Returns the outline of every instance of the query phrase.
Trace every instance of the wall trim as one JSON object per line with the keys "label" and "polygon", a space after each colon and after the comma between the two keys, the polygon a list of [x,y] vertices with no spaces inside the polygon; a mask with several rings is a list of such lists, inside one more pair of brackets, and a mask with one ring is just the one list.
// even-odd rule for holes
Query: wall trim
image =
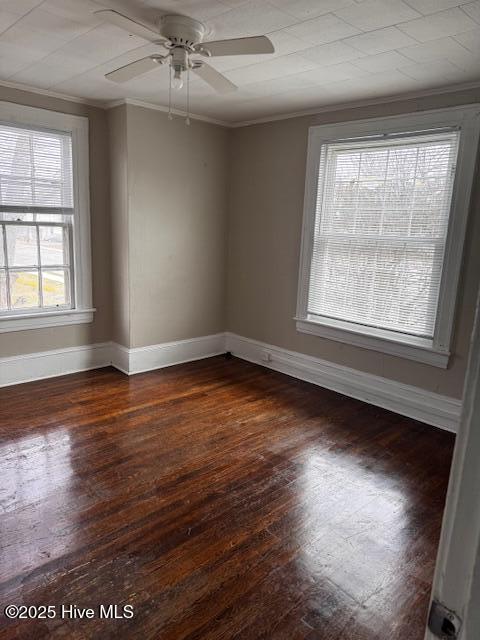
{"label": "wall trim", "polygon": [[111,362],[111,343],[107,342],[89,345],[73,347],[0,358],[0,387],[33,381],[48,378],[109,366]]}
{"label": "wall trim", "polygon": [[[140,107],[165,113],[171,113],[176,116],[184,118],[187,116],[187,112],[174,108],[170,110],[167,106],[131,98],[123,98],[108,102],[102,107],[107,110],[124,105],[131,105]],[[189,118],[212,124],[229,128],[233,128],[233,123],[216,119],[206,116],[194,113],[189,113]]]}
{"label": "wall trim", "polygon": [[455,433],[458,426],[462,404],[460,400],[356,370],[324,360],[231,333],[221,333],[195,338],[129,349],[117,343],[107,342],[0,358],[0,387],[80,372],[112,365],[126,375],[130,375],[211,357],[230,351],[237,357],[269,368],[294,377]]}
{"label": "wall trim", "polygon": [[59,310],[27,314],[13,314],[6,316],[0,314],[0,333],[4,333],[42,328],[89,323],[93,322],[94,314],[96,309],[92,308],[74,309]]}
{"label": "wall trim", "polygon": [[[241,128],[260,124],[264,124],[294,118],[311,116],[334,112],[340,109],[352,109],[398,102],[408,100],[424,98],[470,90],[479,89],[480,85],[478,81],[464,83],[436,88],[390,95],[388,96],[340,102],[334,104],[322,105],[295,112],[282,113],[244,121],[225,121],[198,114],[190,114],[191,118],[229,128]],[[121,98],[103,104],[101,108],[108,109],[125,104],[129,104],[168,113],[168,107],[151,102],[130,98]],[[172,109],[172,114],[183,117],[187,116],[185,112],[177,109]],[[465,104],[477,104],[475,102]]]}
{"label": "wall trim", "polygon": [[129,349],[117,343],[112,343],[112,364],[125,374],[130,375],[206,358],[225,353],[225,333],[220,333],[212,335],[134,348]]}
{"label": "wall trim", "polygon": [[462,404],[460,400],[428,391],[389,379],[359,371],[324,360],[230,333],[226,334],[226,350],[240,358],[267,367],[294,377],[343,394],[449,431],[456,433],[459,421]]}
{"label": "wall trim", "polygon": [[2,79],[0,82],[0,87],[3,87],[36,94],[52,98],[85,105],[102,109],[105,109],[105,102],[62,93],[48,89],[44,89],[27,84],[8,81]]}
{"label": "wall trim", "polygon": [[[472,82],[462,83],[435,88],[389,95],[381,97],[339,102],[334,104],[322,105],[299,111],[266,116],[254,119],[242,121],[235,121],[226,126],[233,128],[241,128],[261,124],[265,124],[288,119],[319,115],[325,113],[334,112],[340,109],[353,109],[371,106],[380,105],[416,99],[434,97],[438,95],[445,95],[458,92],[479,89],[480,84],[477,80]],[[476,104],[477,100],[472,103],[469,102],[464,104]],[[420,113],[424,109],[419,109]]]}
{"label": "wall trim", "polygon": [[[239,128],[278,121],[288,119],[322,114],[348,108],[354,109],[369,106],[379,105],[408,100],[458,92],[480,88],[478,81],[467,82],[414,92],[408,92],[381,97],[341,102],[335,104],[321,105],[300,111],[283,113],[242,121],[223,121],[199,114],[190,114],[190,118],[229,128]],[[37,88],[32,85],[1,80],[0,87],[10,88],[58,99],[77,103],[106,110],[113,108],[122,104],[130,104],[160,111],[168,112],[168,107],[151,102],[128,98],[123,98],[115,100],[95,100],[61,93],[48,89]],[[186,113],[179,110],[171,110],[176,115],[185,117]]]}
{"label": "wall trim", "polygon": [[99,368],[112,365],[126,375],[130,375],[214,356],[225,352],[225,333],[129,349],[117,343],[109,342],[86,345],[0,358],[0,387],[7,386]]}
{"label": "wall trim", "polygon": [[405,336],[384,330],[366,327],[362,327],[362,331],[352,323],[321,318],[316,322],[307,318],[295,317],[297,332],[319,336],[342,343],[353,345],[387,354],[393,355],[444,369],[448,366],[450,351],[433,347],[433,341],[425,338],[416,338],[409,335],[410,341],[405,340]]}

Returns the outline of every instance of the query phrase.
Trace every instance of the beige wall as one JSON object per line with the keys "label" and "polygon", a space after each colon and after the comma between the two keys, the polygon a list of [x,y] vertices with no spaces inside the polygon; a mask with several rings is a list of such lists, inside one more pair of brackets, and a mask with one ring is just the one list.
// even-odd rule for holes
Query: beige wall
{"label": "beige wall", "polygon": [[231,153],[227,319],[227,329],[241,335],[328,360],[343,365],[459,398],[462,392],[476,294],[480,273],[480,192],[477,172],[459,298],[452,358],[448,370],[441,369],[297,332],[293,318],[295,314],[302,219],[308,128],[313,125],[389,115],[480,101],[479,89],[473,91],[359,108],[338,110],[301,118],[295,118],[240,128],[233,131]]}
{"label": "beige wall", "polygon": [[[222,127],[194,120],[189,128],[181,117],[169,121],[165,112],[129,105],[126,109],[126,122],[128,158],[128,227],[127,231],[129,263],[128,277],[120,288],[121,303],[113,308],[129,306],[129,337],[127,343],[124,330],[116,333],[124,346],[137,347],[207,335],[225,331],[225,283],[228,156],[229,131]],[[112,214],[114,222],[119,213],[114,207]],[[127,243],[123,238],[121,253],[122,257]],[[129,301],[124,289],[128,281]]]}
{"label": "beige wall", "polygon": [[93,303],[97,310],[92,324],[56,327],[5,333],[0,333],[0,357],[95,343],[109,340],[111,332],[110,223],[110,213],[108,174],[108,145],[107,116],[104,110],[81,104],[0,86],[0,100],[12,102],[76,115],[87,116],[89,121],[90,173],[92,247]]}
{"label": "beige wall", "polygon": [[130,345],[130,297],[129,274],[130,261],[129,256],[128,179],[127,120],[127,109],[124,105],[108,110],[108,118],[110,169],[111,234],[112,310],[112,318],[111,337],[115,342],[125,345]]}
{"label": "beige wall", "polygon": [[128,347],[141,346],[207,335],[223,331],[225,327],[226,239],[229,131],[222,127],[195,121],[188,128],[181,117],[169,122],[166,113],[134,106],[121,106],[107,111],[89,106],[32,93],[0,87],[0,99],[89,117],[90,130],[90,175],[92,240],[93,302],[97,310],[94,323],[0,334],[0,357],[114,340]]}
{"label": "beige wall", "polygon": [[[231,130],[194,120],[189,128],[180,117],[170,122],[165,113],[131,105],[118,107],[109,111],[31,93],[0,87],[0,99],[89,117],[90,129],[90,167],[94,304],[97,310],[92,324],[0,334],[0,357],[112,340],[134,347],[229,331],[455,397],[461,396],[476,292],[480,273],[480,187],[477,173],[460,289],[452,356],[448,371],[296,332],[293,317],[295,313],[308,127],[317,124],[408,112],[480,101],[480,90],[422,99],[334,111]],[[110,180],[112,186],[110,219]]]}

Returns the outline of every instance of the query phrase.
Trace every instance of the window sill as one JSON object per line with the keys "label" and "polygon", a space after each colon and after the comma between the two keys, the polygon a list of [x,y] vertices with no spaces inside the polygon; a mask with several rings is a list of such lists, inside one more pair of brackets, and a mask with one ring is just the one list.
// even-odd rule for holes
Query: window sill
{"label": "window sill", "polygon": [[92,323],[95,309],[91,308],[89,309],[72,309],[57,311],[53,311],[16,315],[0,316],[0,333],[60,326]]}
{"label": "window sill", "polygon": [[449,351],[440,349],[433,346],[433,341],[425,338],[410,336],[404,336],[386,330],[364,327],[361,332],[351,323],[329,319],[322,320],[306,318],[295,318],[297,331],[314,335],[363,348],[378,351],[382,353],[408,359],[446,369],[449,361]]}

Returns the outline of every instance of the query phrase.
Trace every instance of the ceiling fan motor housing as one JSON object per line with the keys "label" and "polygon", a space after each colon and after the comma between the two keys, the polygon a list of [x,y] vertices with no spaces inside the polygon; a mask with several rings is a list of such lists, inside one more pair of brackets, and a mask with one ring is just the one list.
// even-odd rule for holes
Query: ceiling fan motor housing
{"label": "ceiling fan motor housing", "polygon": [[202,23],[186,16],[178,15],[166,15],[161,18],[160,23],[161,34],[165,37],[169,39],[172,44],[176,46],[191,48],[196,44],[202,42],[206,34],[206,28]]}

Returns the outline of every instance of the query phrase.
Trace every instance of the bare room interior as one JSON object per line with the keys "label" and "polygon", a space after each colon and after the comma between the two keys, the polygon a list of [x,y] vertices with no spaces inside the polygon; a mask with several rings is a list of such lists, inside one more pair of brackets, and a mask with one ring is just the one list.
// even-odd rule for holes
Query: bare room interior
{"label": "bare room interior", "polygon": [[480,0],[0,0],[0,639],[305,640],[478,640],[480,635],[480,196],[478,158],[480,122]]}

